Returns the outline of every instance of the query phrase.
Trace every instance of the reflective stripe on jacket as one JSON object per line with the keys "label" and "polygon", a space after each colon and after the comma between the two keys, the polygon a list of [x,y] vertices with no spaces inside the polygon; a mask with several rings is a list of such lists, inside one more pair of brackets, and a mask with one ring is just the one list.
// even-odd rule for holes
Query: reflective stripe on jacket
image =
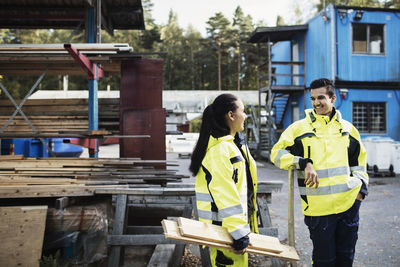
{"label": "reflective stripe on jacket", "polygon": [[[239,239],[251,232],[258,232],[256,210],[256,193],[253,198],[254,210],[248,217],[247,210],[247,189],[246,164],[243,155],[245,155],[249,160],[251,174],[254,192],[256,192],[257,180],[256,165],[248,150],[246,146],[242,146],[244,154],[242,154],[238,147],[234,144],[234,137],[229,135],[224,137],[216,138],[210,137],[206,154],[196,178],[195,190],[199,221],[221,225],[227,229],[234,239]],[[250,217],[250,222],[247,221]]]}
{"label": "reflective stripe on jacket", "polygon": [[[305,110],[306,118],[298,121],[289,126],[282,134],[279,140],[271,150],[271,160],[278,168],[287,169],[293,164],[297,170],[298,183],[302,204],[303,215],[320,216],[344,212],[352,206],[359,192],[367,195],[368,175],[366,171],[366,151],[361,142],[359,132],[351,123],[342,119],[339,110],[332,111],[335,113],[331,119],[327,116],[316,114],[313,109]],[[319,188],[305,186],[304,168],[306,164],[306,158],[311,159],[319,178]]]}

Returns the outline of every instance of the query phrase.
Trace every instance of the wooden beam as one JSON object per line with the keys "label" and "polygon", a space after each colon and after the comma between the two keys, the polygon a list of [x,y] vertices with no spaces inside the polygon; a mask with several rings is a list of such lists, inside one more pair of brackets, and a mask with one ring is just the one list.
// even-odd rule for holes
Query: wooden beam
{"label": "wooden beam", "polygon": [[173,244],[157,244],[151,257],[147,265],[147,267],[151,267],[155,266],[160,267],[169,267],[170,262],[173,260],[173,254],[175,249],[175,245]]}

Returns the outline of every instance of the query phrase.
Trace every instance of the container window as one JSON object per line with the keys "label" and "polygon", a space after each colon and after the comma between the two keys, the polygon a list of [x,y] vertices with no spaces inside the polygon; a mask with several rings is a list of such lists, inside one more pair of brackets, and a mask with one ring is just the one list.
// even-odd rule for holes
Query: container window
{"label": "container window", "polygon": [[353,123],[356,128],[362,133],[386,133],[386,106],[385,102],[353,102]]}
{"label": "container window", "polygon": [[384,25],[380,24],[372,24],[352,23],[353,39],[353,53],[372,54],[384,54]]}

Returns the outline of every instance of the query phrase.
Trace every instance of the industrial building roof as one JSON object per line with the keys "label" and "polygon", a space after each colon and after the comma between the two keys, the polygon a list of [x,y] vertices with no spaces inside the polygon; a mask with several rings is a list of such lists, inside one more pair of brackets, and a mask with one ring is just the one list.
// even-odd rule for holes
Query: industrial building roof
{"label": "industrial building roof", "polygon": [[250,43],[257,43],[268,42],[268,37],[271,42],[277,42],[281,41],[290,40],[292,39],[294,35],[296,35],[300,32],[306,32],[308,28],[307,24],[303,25],[286,26],[272,27],[257,27],[255,31],[253,33],[248,41]]}
{"label": "industrial building roof", "polygon": [[[74,29],[81,25],[84,27],[85,16],[87,16],[87,8],[96,7],[96,0],[54,0],[50,1],[46,0],[2,0],[0,3],[0,28],[18,28],[49,29],[56,29],[60,28],[69,29]],[[101,0],[102,20],[102,27],[109,30],[120,29],[144,29],[144,18],[141,0]]]}

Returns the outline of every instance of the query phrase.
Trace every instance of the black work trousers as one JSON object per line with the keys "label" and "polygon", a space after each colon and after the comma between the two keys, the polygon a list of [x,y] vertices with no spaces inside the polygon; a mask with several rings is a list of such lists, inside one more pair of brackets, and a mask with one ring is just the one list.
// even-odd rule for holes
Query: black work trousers
{"label": "black work trousers", "polygon": [[311,239],[313,243],[312,264],[315,267],[351,267],[353,263],[356,243],[358,238],[359,214],[359,210],[361,201],[355,199],[355,202],[351,208],[342,213],[324,216],[305,216],[305,223],[309,229]]}

